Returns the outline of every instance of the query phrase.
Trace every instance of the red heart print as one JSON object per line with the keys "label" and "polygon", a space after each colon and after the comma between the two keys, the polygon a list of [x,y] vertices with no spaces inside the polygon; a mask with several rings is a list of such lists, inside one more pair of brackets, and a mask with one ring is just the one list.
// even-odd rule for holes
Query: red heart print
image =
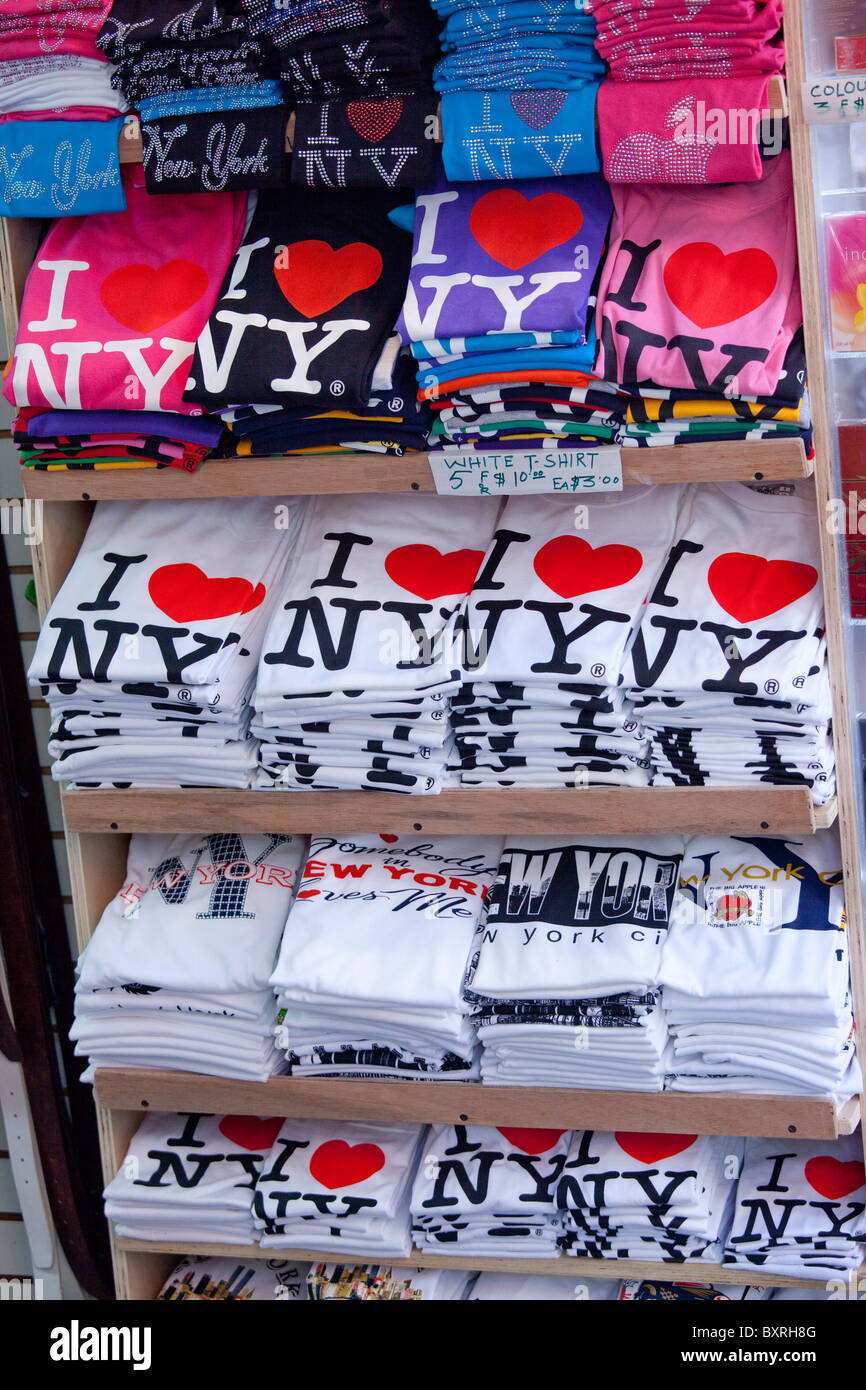
{"label": "red heart print", "polygon": [[697,1135],[677,1134],[661,1134],[638,1132],[615,1132],[616,1141],[624,1152],[637,1161],[650,1164],[669,1158],[685,1150],[695,1142]]}
{"label": "red heart print", "polygon": [[384,562],[386,572],[396,585],[427,601],[450,595],[465,594],[470,591],[484,556],[483,550],[465,549],[444,554],[429,544],[410,544],[391,551]]}
{"label": "red heart print", "polygon": [[481,196],[473,207],[470,217],[470,228],[477,243],[497,262],[513,270],[518,270],[560,245],[578,232],[583,224],[583,212],[574,200],[562,193],[550,192],[530,198],[518,190],[510,188],[497,188]]}
{"label": "red heart print", "polygon": [[159,267],[137,264],[119,267],[108,274],[101,284],[100,297],[103,305],[112,318],[130,330],[147,333],[171,321],[192,307],[208,289],[208,276],[202,267],[186,259],[174,259]]}
{"label": "red heart print", "polygon": [[777,268],[771,256],[760,248],[749,248],[725,255],[719,247],[710,242],[694,242],[682,246],[666,260],[663,276],[666,291],[673,304],[693,322],[703,329],[733,322],[754,311],[770,297],[778,280]]}
{"label": "red heart print", "polygon": [[562,597],[569,599],[582,594],[619,586],[633,579],[641,569],[643,561],[641,552],[631,546],[611,544],[595,548],[581,537],[567,535],[554,538],[541,547],[534,558],[534,569],[539,578],[551,589]]}
{"label": "red heart print", "polygon": [[274,274],[282,294],[297,311],[312,320],[333,308],[354,294],[375,284],[381,276],[383,265],[381,253],[374,247],[362,242],[354,242],[335,249],[322,240],[307,240],[292,244],[274,262]]}
{"label": "red heart print", "polygon": [[317,1147],[310,1160],[310,1173],[321,1186],[329,1190],[362,1183],[384,1167],[386,1162],[385,1155],[377,1144],[360,1144],[353,1146],[342,1140],[330,1140]]}
{"label": "red heart print", "polygon": [[248,612],[260,605],[266,596],[266,588],[260,583],[254,587],[251,582],[241,577],[211,578],[192,562],[161,566],[154,571],[148,583],[148,593],[154,604],[174,622],[202,621]]}
{"label": "red heart print", "polygon": [[731,616],[743,623],[763,618],[785,607],[811,591],[818,579],[817,570],[811,565],[788,560],[768,560],[761,556],[738,552],[728,552],[717,557],[708,568],[708,585],[717,602]]}
{"label": "red heart print", "polygon": [[281,1117],[260,1117],[240,1115],[226,1115],[220,1121],[218,1127],[220,1132],[231,1142],[251,1152],[268,1152],[273,1145],[282,1126],[283,1121]]}
{"label": "red heart print", "polygon": [[306,889],[298,892],[297,897],[306,899],[320,895],[320,890],[316,889]]}
{"label": "red heart print", "polygon": [[531,91],[513,92],[510,98],[513,110],[526,125],[535,130],[541,130],[553,121],[563,106],[567,93],[563,91]]}
{"label": "red heart print", "polygon": [[347,116],[350,123],[357,133],[365,140],[372,143],[384,139],[393,129],[400,119],[403,109],[403,102],[400,97],[379,101],[360,101],[350,102],[347,107]]}
{"label": "red heart print", "polygon": [[382,840],[386,843],[391,844],[396,843],[399,837],[395,835],[381,833],[379,837]]}
{"label": "red heart print", "polygon": [[843,1198],[863,1185],[866,1180],[866,1174],[862,1160],[842,1161],[830,1155],[821,1155],[807,1161],[804,1168],[805,1177],[815,1191],[827,1199],[836,1200]]}
{"label": "red heart print", "polygon": [[500,1134],[515,1148],[520,1149],[528,1155],[541,1155],[552,1147],[566,1131],[556,1129],[521,1127],[497,1127]]}
{"label": "red heart print", "polygon": [[736,921],[748,913],[751,906],[751,900],[745,894],[727,894],[722,896],[717,900],[715,908],[715,916],[718,921]]}

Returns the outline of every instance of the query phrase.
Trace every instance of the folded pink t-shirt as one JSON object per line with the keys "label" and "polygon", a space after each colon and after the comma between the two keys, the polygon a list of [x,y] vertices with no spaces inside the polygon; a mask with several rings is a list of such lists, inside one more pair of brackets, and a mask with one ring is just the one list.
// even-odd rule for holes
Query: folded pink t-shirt
{"label": "folded pink t-shirt", "polygon": [[59,409],[123,409],[201,414],[201,407],[182,401],[195,343],[208,319],[244,230],[247,194],[224,192],[151,196],[145,191],[142,166],[126,166],[121,169],[127,205],[125,211],[59,219],[51,226],[27,278],[15,348],[6,377],[3,395],[15,405]]}
{"label": "folded pink t-shirt", "polygon": [[[644,22],[656,16],[673,17],[680,23],[690,23],[693,19],[701,17],[748,22],[768,6],[761,0],[594,0],[590,7],[600,29],[605,24],[626,24],[636,22]],[[771,4],[780,9],[782,0],[771,0]]]}
{"label": "folded pink t-shirt", "polygon": [[72,54],[107,63],[106,55],[96,47],[94,39],[87,35],[67,35],[54,44],[42,37],[10,38],[1,38],[3,60],[24,59],[56,54]]}
{"label": "folded pink t-shirt", "polygon": [[703,3],[699,0],[678,0],[675,5],[619,4],[595,5],[594,10],[598,26],[597,49],[610,65],[611,76],[620,80],[660,82],[692,77],[717,77],[781,71],[784,63],[784,50],[780,34],[782,0],[770,0],[770,4],[738,7]]}
{"label": "folded pink t-shirt", "polygon": [[5,60],[59,54],[77,54],[105,62],[105,54],[96,48],[94,40],[111,8],[111,0],[0,0],[0,47]]}
{"label": "folded pink t-shirt", "polygon": [[762,177],[762,163],[757,139],[762,115],[767,109],[768,78],[766,74],[720,80],[680,80],[649,84],[606,80],[601,83],[597,98],[598,129],[605,177],[612,183],[696,184],[753,181]]}
{"label": "folded pink t-shirt", "polygon": [[604,262],[599,288],[596,325],[600,345],[596,371],[607,380],[630,386],[645,384],[755,396],[773,394],[793,334],[802,322],[790,156],[785,150],[765,165],[763,178],[758,182],[689,188],[635,184],[612,184],[614,211],[608,254]]}
{"label": "folded pink t-shirt", "polygon": [[14,112],[0,114],[0,125],[13,121],[40,121],[61,119],[70,120],[109,120],[122,113],[120,108],[112,109],[105,107],[84,107],[71,105],[48,110]]}

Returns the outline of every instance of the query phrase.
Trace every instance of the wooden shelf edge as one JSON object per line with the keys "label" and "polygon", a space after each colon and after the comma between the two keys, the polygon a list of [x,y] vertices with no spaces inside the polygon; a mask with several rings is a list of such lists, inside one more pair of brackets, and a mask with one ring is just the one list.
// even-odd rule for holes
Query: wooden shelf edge
{"label": "wooden shelf edge", "polygon": [[452,1083],[278,1076],[266,1082],[248,1082],[184,1072],[100,1068],[95,1073],[95,1095],[106,1110],[249,1114],[351,1121],[449,1123],[609,1130],[625,1129],[652,1132],[830,1139],[852,1132],[859,1120],[859,1098],[838,1107],[830,1098],[667,1092],[651,1094],[614,1091],[492,1086],[469,1082]]}
{"label": "wooden shelf edge", "polygon": [[[600,1260],[563,1255],[549,1259],[515,1258],[472,1258],[427,1253],[414,1249],[408,1257],[383,1259],[310,1249],[287,1249],[215,1243],[154,1242],[115,1237],[118,1249],[129,1254],[173,1254],[179,1257],[197,1255],[252,1260],[284,1259],[313,1263],[369,1264],[376,1263],[399,1268],[441,1268],[502,1273],[561,1275],[576,1278],[615,1278],[741,1286],[750,1284],[777,1287],[821,1288],[825,1281],[770,1274],[761,1270],[750,1270],[689,1261],[679,1264],[618,1259]],[[841,1272],[838,1277],[847,1283],[850,1276]]]}
{"label": "wooden shelf edge", "polygon": [[834,824],[838,815],[838,805],[837,798],[835,797],[822,806],[813,806],[813,825],[815,830],[828,828]]}
{"label": "wooden shelf edge", "polygon": [[734,788],[666,787],[620,788],[601,787],[563,790],[515,788],[453,788],[428,797],[379,792],[243,790],[231,789],[147,789],[63,791],[62,802],[67,830],[81,832],[196,832],[215,831],[307,833],[405,832],[495,834],[662,832],[674,833],[809,834],[835,816],[835,809],[814,807],[805,787]]}
{"label": "wooden shelf edge", "polygon": [[[326,456],[309,455],[207,460],[193,476],[174,468],[125,470],[40,472],[21,467],[22,485],[27,498],[61,501],[198,498],[205,497],[315,495],[330,493],[434,492],[433,476],[425,452],[396,458],[369,453]],[[699,443],[622,450],[623,475],[625,484],[646,484],[767,479],[787,480],[810,476],[813,468],[800,439],[766,439],[744,444],[740,441]]]}

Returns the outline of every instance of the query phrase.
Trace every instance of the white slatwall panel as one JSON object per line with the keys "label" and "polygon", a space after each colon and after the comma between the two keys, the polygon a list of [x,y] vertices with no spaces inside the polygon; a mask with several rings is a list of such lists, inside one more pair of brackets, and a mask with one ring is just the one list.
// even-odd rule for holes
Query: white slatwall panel
{"label": "white slatwall panel", "polygon": [[32,1276],[32,1265],[27,1237],[20,1214],[20,1209],[8,1156],[5,1133],[0,1118],[0,1277]]}

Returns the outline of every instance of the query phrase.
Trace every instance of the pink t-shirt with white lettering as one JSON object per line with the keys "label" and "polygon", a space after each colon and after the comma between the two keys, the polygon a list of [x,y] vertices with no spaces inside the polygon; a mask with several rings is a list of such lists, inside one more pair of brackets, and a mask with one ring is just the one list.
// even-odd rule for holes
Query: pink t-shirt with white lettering
{"label": "pink t-shirt with white lettering", "polygon": [[153,197],[145,191],[141,166],[122,168],[127,207],[121,212],[58,219],[51,227],[36,256],[26,283],[15,350],[5,380],[4,395],[13,405],[59,409],[126,409],[200,414],[202,408],[182,401],[196,340],[207,321],[244,229],[247,194],[224,192]]}

